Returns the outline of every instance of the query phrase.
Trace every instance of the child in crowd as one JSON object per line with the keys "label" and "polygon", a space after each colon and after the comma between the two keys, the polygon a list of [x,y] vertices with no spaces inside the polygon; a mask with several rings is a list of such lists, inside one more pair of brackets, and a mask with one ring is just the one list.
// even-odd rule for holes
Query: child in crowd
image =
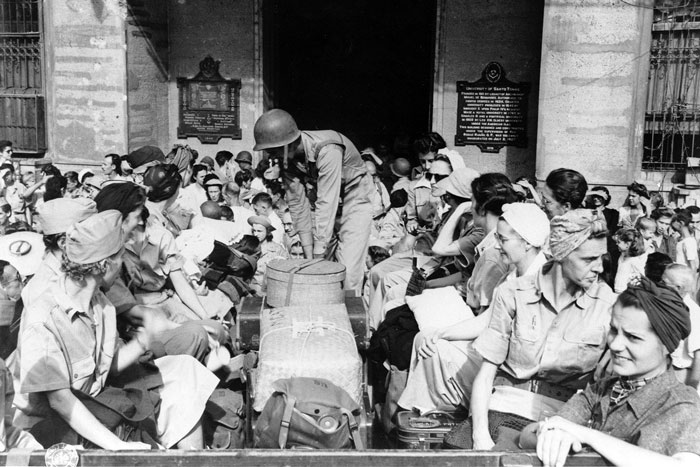
{"label": "child in crowd", "polygon": [[671,228],[681,236],[677,244],[675,262],[681,264],[688,266],[693,272],[697,272],[698,268],[698,244],[694,237],[690,231],[691,216],[687,211],[681,210],[674,215],[671,221]]}
{"label": "child in crowd", "polygon": [[657,229],[657,225],[655,220],[648,217],[643,217],[638,219],[635,225],[635,229],[640,233],[644,242],[645,250],[647,254],[655,252],[656,248],[654,242],[654,237]]}
{"label": "child in crowd", "polygon": [[640,232],[635,229],[622,228],[617,231],[615,235],[615,240],[620,253],[617,271],[614,284],[614,289],[616,293],[621,293],[626,289],[630,281],[644,274],[644,269],[647,258],[644,241]]}

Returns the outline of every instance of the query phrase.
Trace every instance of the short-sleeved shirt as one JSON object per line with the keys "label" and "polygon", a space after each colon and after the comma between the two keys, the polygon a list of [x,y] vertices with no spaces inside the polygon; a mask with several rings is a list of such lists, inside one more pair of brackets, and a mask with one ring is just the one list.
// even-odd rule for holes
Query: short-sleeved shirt
{"label": "short-sleeved shirt", "polygon": [[471,307],[473,311],[477,312],[483,307],[487,307],[491,302],[494,290],[499,283],[502,277],[507,274],[510,268],[505,264],[499,251],[495,248],[496,244],[495,229],[492,229],[476,247],[476,262],[470,278],[467,283],[467,304]]}
{"label": "short-sleeved shirt", "polygon": [[700,306],[688,296],[685,296],[684,301],[689,310],[691,325],[691,331],[689,336],[680,343],[678,347],[671,355],[672,363],[675,368],[682,369],[690,368],[693,364],[695,351],[700,350]]}
{"label": "short-sleeved shirt", "polygon": [[681,264],[689,266],[691,261],[698,261],[698,246],[697,242],[694,237],[691,236],[681,240],[677,243],[676,250],[676,257],[675,262]]}
{"label": "short-sleeved shirt", "polygon": [[93,296],[88,310],[81,310],[64,292],[65,276],[61,276],[22,314],[23,328],[19,338],[14,370],[16,393],[15,404],[26,415],[42,417],[50,413],[47,399],[44,392],[71,388],[95,396],[104,388],[118,341],[115,309],[99,289]]}
{"label": "short-sleeved shirt", "polygon": [[143,235],[132,235],[131,239],[125,244],[124,263],[130,277],[129,287],[151,292],[162,291],[170,272],[181,269],[185,259],[179,253],[173,235],[165,229],[149,226]]}
{"label": "short-sleeved shirt", "polygon": [[677,381],[673,371],[667,371],[629,395],[626,399],[616,406],[611,406],[610,393],[617,377],[606,378],[590,385],[583,391],[573,396],[558,413],[562,417],[578,424],[587,426],[646,449],[670,456],[683,452],[700,454],[700,398],[695,390]]}
{"label": "short-sleeved shirt", "polygon": [[519,380],[540,379],[574,388],[583,387],[583,376],[593,371],[604,350],[615,296],[607,284],[599,280],[585,290],[580,290],[558,309],[554,305],[553,282],[558,264],[550,262],[544,265],[538,273],[532,276],[525,276],[503,283],[496,289],[491,307],[492,317],[489,326],[475,341],[474,347],[486,360],[501,366],[501,370]]}

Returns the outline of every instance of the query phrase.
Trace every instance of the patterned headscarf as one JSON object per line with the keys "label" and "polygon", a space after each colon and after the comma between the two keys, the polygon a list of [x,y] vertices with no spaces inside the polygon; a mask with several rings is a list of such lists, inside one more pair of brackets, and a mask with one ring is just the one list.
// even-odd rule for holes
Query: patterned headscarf
{"label": "patterned headscarf", "polygon": [[555,216],[550,223],[550,248],[554,260],[559,261],[565,258],[593,235],[607,230],[606,222],[603,216],[589,209],[576,209],[567,212],[560,216]]}

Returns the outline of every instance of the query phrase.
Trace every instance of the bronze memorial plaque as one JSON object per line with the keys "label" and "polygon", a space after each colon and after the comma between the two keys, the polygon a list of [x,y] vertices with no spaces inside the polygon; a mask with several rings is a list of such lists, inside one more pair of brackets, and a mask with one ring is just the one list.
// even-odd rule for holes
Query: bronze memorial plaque
{"label": "bronze memorial plaque", "polygon": [[240,118],[240,80],[225,79],[218,73],[219,62],[208,56],[200,64],[200,72],[192,79],[178,78],[179,98],[179,116],[178,137],[182,138],[191,136],[196,137],[203,143],[217,143],[221,137],[228,137],[234,139],[241,139]]}
{"label": "bronze memorial plaque", "polygon": [[505,72],[499,63],[491,62],[485,68],[480,79],[475,82],[457,81],[458,102],[457,111],[457,127],[455,141],[456,146],[475,145],[483,152],[496,153],[505,146],[527,147],[527,110],[530,87],[529,83],[515,83],[505,79]]}

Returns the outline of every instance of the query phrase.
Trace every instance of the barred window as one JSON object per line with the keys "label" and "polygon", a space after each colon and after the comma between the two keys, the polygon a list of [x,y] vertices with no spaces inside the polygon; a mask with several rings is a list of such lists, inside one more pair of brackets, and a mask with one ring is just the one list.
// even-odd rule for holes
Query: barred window
{"label": "barred window", "polygon": [[46,149],[44,106],[42,14],[42,0],[0,0],[0,138],[12,141],[16,154],[41,155]]}

